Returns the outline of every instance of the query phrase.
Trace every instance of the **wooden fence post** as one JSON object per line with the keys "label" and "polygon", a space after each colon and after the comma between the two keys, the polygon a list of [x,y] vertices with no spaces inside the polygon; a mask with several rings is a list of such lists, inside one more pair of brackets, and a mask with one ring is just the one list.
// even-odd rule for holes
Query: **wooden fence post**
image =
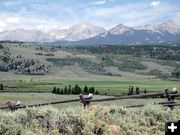
{"label": "wooden fence post", "polygon": [[[171,102],[171,100],[174,104],[174,101],[171,96],[168,89],[165,89],[165,93],[169,102]],[[169,105],[168,108],[168,112],[169,110],[172,111],[173,109],[173,105]]]}

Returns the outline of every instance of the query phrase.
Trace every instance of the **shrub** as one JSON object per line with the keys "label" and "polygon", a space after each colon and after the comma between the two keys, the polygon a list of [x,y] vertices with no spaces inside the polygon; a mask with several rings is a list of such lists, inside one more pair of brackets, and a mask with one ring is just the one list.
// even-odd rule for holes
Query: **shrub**
{"label": "shrub", "polygon": [[15,111],[15,112],[4,111],[0,111],[0,134],[12,135],[21,135],[21,134],[25,135],[36,134],[40,135],[49,134],[60,135],[58,134],[67,135],[75,134],[90,135],[94,134],[99,135],[110,134],[110,126],[117,127],[118,130],[116,134],[125,134],[123,135],[132,134],[136,134],[140,135],[149,134],[164,134],[164,125],[165,121],[170,120],[175,120],[180,119],[180,109],[176,108],[170,113],[160,106],[157,106],[150,104],[142,108],[135,108],[127,109],[121,106],[116,104],[104,107],[102,106],[94,106],[90,107],[85,110],[81,110],[83,109],[78,107],[73,107],[63,108],[59,109],[50,107],[29,108]]}
{"label": "shrub", "polygon": [[3,66],[0,65],[0,71],[3,72],[7,72],[8,71],[7,67]]}
{"label": "shrub", "polygon": [[147,68],[146,66],[142,64],[138,61],[134,60],[124,60],[122,64],[119,65],[119,69],[123,71],[129,71],[134,72],[136,70],[143,70]]}
{"label": "shrub", "polygon": [[43,53],[42,52],[39,52],[35,53],[35,55],[43,55]]}

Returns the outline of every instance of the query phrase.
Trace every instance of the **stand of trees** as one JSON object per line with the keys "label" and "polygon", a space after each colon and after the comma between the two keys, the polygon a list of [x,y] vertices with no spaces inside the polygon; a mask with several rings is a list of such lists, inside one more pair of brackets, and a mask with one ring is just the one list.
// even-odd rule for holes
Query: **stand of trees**
{"label": "stand of trees", "polygon": [[[32,74],[43,75],[49,73],[50,69],[50,65],[46,65],[42,63],[38,60],[27,58],[25,58],[20,55],[18,55],[15,57],[12,56],[10,51],[8,47],[7,47],[2,50],[2,54],[0,54],[0,63],[3,63],[0,66],[0,71],[2,71],[6,72],[10,70],[15,72],[13,73],[22,74]],[[1,49],[1,45],[0,47]]]}
{"label": "stand of trees", "polygon": [[75,95],[83,93],[86,94],[92,93],[98,95],[99,93],[100,92],[96,90],[96,92],[94,87],[89,87],[85,86],[84,89],[80,89],[82,88],[77,85],[79,84],[76,84],[73,88],[70,84],[68,87],[66,85],[63,89],[57,88],[54,86],[52,92],[52,93],[57,94],[63,94],[61,95],[66,94],[64,95],[73,94]]}
{"label": "stand of trees", "polygon": [[180,46],[179,44],[177,45],[139,45],[141,46],[133,45],[129,46],[125,45],[114,45],[108,46],[110,45],[92,46],[80,46],[76,47],[77,50],[84,51],[88,51],[94,54],[100,54],[105,53],[118,54],[131,55],[135,57],[141,58],[142,57],[155,59],[166,60],[173,60],[180,61]]}
{"label": "stand of trees", "polygon": [[135,86],[130,86],[129,84],[129,89],[127,95],[137,95],[141,93],[145,93],[146,95],[147,91],[145,88],[143,92],[140,92],[140,90],[138,86],[135,88],[133,87]]}

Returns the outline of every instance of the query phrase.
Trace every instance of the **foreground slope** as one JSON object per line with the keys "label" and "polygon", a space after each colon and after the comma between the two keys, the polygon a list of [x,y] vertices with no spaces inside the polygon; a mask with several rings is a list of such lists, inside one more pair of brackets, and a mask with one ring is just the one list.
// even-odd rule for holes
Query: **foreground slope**
{"label": "foreground slope", "polygon": [[42,135],[46,134],[55,135],[61,134],[66,135],[93,135],[91,134],[100,135],[119,135],[117,134],[126,135],[130,134],[137,135],[148,135],[152,134],[155,135],[159,135],[164,134],[165,128],[165,122],[168,120],[175,120],[180,119],[180,108],[176,108],[171,112],[167,112],[165,108],[159,107],[161,106],[147,105],[146,107],[133,109],[127,109],[116,105],[112,106],[97,106],[93,105],[86,109],[87,110],[82,110],[82,108],[72,107],[60,110],[50,107],[26,109],[24,110],[19,110],[14,112],[0,111],[0,134],[4,134],[9,135],[13,134],[26,135],[30,135],[35,134]]}

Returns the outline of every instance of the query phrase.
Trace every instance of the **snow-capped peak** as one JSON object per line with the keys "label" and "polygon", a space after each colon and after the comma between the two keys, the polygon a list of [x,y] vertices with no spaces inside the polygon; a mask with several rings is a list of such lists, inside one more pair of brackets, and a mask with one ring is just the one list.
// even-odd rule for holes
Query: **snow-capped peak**
{"label": "snow-capped peak", "polygon": [[172,20],[169,19],[165,21],[159,25],[160,28],[169,32],[170,33],[176,33],[180,32],[180,26],[177,24]]}
{"label": "snow-capped peak", "polygon": [[[23,41],[27,42],[25,41],[29,42],[28,41],[32,42],[36,42],[39,41],[37,42],[51,41],[52,39],[47,35],[42,32],[43,31],[38,30],[34,30],[18,29],[14,29],[16,30],[8,31],[6,32],[4,38],[3,36],[3,40],[19,41]],[[0,37],[2,37],[1,35],[0,33]]]}
{"label": "snow-capped peak", "polygon": [[78,23],[80,24],[76,24],[69,28],[67,34],[65,38],[66,40],[75,41],[89,38],[100,34],[105,32],[106,30],[102,27],[97,26],[92,24],[86,23]]}
{"label": "snow-capped peak", "polygon": [[121,34],[122,34],[127,31],[131,31],[133,28],[125,26],[126,25],[120,24],[118,25],[113,28],[109,30],[109,33],[114,35]]}
{"label": "snow-capped peak", "polygon": [[47,32],[47,34],[48,34],[56,40],[64,39],[66,35],[68,30],[66,29],[53,29]]}
{"label": "snow-capped peak", "polygon": [[160,24],[160,26],[165,27],[165,26],[168,27],[177,27],[178,26],[173,20],[169,19]]}
{"label": "snow-capped peak", "polygon": [[135,27],[135,29],[140,30],[150,30],[154,31],[158,29],[158,26],[157,25],[149,24],[145,24],[147,25],[143,25]]}

